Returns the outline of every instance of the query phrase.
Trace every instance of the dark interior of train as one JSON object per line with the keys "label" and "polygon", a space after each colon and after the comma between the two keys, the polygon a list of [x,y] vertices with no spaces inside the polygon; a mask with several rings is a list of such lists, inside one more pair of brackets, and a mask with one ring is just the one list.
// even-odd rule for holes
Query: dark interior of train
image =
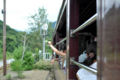
{"label": "dark interior of train", "polygon": [[[96,0],[71,0],[70,9],[70,31],[74,31],[76,29],[91,17],[96,14]],[[70,53],[70,58],[74,58],[77,62],[78,60],[78,56],[79,58],[80,54],[82,54],[85,49],[86,51],[87,46],[92,42],[93,42],[95,37],[97,37],[97,31],[96,24],[97,23],[96,21],[91,24],[87,26],[83,29],[79,31],[72,35],[71,33],[70,38],[70,48],[69,55]],[[60,22],[58,19],[59,24],[58,25],[58,29],[57,27],[56,33],[53,40],[54,40],[54,43],[56,43],[60,41],[64,38],[65,38],[67,33],[66,32],[66,28],[67,22],[66,24],[67,18],[66,13],[66,9],[64,9],[62,17],[60,14],[59,17],[61,16]],[[69,68],[70,72],[69,73],[70,79],[76,80],[76,72],[78,71],[79,67],[75,65],[71,64],[70,64]],[[64,42],[56,46],[59,50],[62,50],[64,45],[65,46],[66,46],[66,42]],[[60,13],[62,12],[62,8],[60,11],[61,11]]]}
{"label": "dark interior of train", "polygon": [[[95,22],[91,24],[82,30],[80,30],[78,34],[79,40],[79,54],[80,54],[86,49],[87,45],[91,43],[94,39],[94,37],[97,37],[97,27],[95,26],[97,26],[96,22],[97,24],[96,20]],[[78,4],[80,4],[79,8],[80,12],[79,15],[80,13],[79,18],[79,24],[81,25],[82,24],[96,13],[96,0],[91,0],[93,1],[89,0],[82,0],[84,1],[79,1],[80,3]]]}

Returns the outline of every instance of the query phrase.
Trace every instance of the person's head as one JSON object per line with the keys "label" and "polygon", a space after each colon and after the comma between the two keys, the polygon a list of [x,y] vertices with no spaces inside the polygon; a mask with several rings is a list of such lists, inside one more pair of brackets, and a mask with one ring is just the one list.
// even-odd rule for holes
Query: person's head
{"label": "person's head", "polygon": [[88,56],[87,59],[82,63],[88,66],[90,66],[96,59],[96,46],[97,48],[96,42],[94,42],[89,45],[88,46],[86,50],[86,52]]}
{"label": "person's head", "polygon": [[66,45],[63,45],[63,49],[62,49],[65,54],[66,52]]}
{"label": "person's head", "polygon": [[97,45],[96,42],[94,42],[89,45],[88,46],[86,50],[86,52],[88,55],[88,57],[96,59],[96,49]]}

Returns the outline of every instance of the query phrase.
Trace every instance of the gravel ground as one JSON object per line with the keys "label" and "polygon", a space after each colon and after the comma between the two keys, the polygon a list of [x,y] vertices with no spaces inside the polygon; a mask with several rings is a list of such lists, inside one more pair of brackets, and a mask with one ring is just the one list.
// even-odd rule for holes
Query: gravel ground
{"label": "gravel ground", "polygon": [[[23,74],[25,77],[24,79],[19,79],[17,78],[17,74],[14,72],[9,70],[9,71],[6,73],[11,74],[12,78],[11,80],[54,80],[53,77],[54,79],[53,74],[53,73],[48,71],[42,70],[34,70],[28,71],[24,71]],[[3,77],[2,73],[0,73],[0,80],[6,80],[4,76]]]}

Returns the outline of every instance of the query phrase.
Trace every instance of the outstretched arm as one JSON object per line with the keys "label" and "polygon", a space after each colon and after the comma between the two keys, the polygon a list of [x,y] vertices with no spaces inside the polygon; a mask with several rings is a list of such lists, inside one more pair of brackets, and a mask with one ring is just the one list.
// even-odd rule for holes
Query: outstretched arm
{"label": "outstretched arm", "polygon": [[52,50],[57,54],[62,56],[66,56],[66,53],[63,52],[58,50],[58,49],[54,47],[50,41],[48,43]]}

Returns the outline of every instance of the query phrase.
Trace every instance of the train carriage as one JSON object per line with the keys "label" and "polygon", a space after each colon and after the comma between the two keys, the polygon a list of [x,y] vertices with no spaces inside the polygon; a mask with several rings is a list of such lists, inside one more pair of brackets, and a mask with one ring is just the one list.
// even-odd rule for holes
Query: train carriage
{"label": "train carriage", "polygon": [[[61,78],[57,78],[60,80],[60,79],[63,80],[63,79],[68,80],[77,80],[76,76],[77,70],[78,72],[79,67],[81,67],[95,74],[96,75],[98,80],[119,80],[120,78],[119,73],[120,75],[120,36],[119,38],[120,30],[120,1],[118,0],[73,0],[63,0],[63,1],[59,14],[57,22],[55,27],[55,31],[53,37],[53,43],[56,47],[57,49],[62,50],[63,46],[65,46],[67,47],[66,51],[67,49],[66,62],[67,60],[66,67],[66,71],[60,72],[59,76],[60,74],[65,75]],[[94,41],[94,38],[97,37],[97,61],[98,65],[97,70],[93,69],[90,68],[78,62],[79,55],[86,49],[86,46],[90,44],[90,42]],[[56,57],[61,58],[60,56],[56,56]],[[63,70],[63,68],[60,69]]]}

